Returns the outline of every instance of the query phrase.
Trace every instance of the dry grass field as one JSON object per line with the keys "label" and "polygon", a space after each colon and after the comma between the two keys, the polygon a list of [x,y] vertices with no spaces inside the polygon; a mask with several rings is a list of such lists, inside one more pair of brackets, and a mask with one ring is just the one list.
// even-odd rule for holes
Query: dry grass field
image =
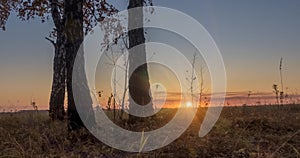
{"label": "dry grass field", "polygon": [[[245,107],[225,107],[217,123],[207,136],[202,138],[198,137],[198,131],[206,109],[203,108],[191,125],[182,136],[166,147],[154,151],[143,153],[130,153],[117,150],[110,147],[102,143],[92,136],[85,129],[75,132],[68,132],[66,126],[66,122],[54,122],[49,120],[47,112],[43,111],[37,112],[0,113],[0,157],[93,157],[106,157],[110,158],[123,157],[180,157],[184,158],[189,157],[251,157],[255,158],[274,157],[300,157],[300,105],[287,105],[283,106],[267,106]],[[122,121],[117,121],[117,124],[131,129],[135,129],[149,127],[157,128],[168,122],[172,117],[176,110],[172,109],[164,109],[156,117],[144,122],[129,126]],[[110,115],[110,112],[106,112]]]}

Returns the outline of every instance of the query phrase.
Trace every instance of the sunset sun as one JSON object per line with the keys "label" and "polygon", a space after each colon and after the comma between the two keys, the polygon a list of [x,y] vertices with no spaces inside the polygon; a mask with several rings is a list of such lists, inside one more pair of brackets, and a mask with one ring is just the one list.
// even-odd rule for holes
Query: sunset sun
{"label": "sunset sun", "polygon": [[189,101],[190,102],[186,102],[186,107],[192,107],[192,103]]}

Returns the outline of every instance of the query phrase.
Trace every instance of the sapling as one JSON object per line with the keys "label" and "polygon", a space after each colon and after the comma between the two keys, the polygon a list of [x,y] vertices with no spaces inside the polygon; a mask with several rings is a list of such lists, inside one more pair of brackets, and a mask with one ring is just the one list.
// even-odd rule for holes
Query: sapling
{"label": "sapling", "polygon": [[281,56],[279,69],[280,73],[281,87],[280,96],[280,100],[281,106],[283,103],[284,96],[284,92],[283,88],[284,90],[283,82],[282,69],[282,65],[283,59]]}
{"label": "sapling", "polygon": [[31,105],[36,112],[38,112],[38,106],[37,106],[35,101],[33,100],[31,100]]}
{"label": "sapling", "polygon": [[274,84],[273,83],[272,89],[273,87],[273,92],[275,93],[276,97],[276,102],[278,106],[279,104],[279,99],[278,95],[279,95],[278,85]]}

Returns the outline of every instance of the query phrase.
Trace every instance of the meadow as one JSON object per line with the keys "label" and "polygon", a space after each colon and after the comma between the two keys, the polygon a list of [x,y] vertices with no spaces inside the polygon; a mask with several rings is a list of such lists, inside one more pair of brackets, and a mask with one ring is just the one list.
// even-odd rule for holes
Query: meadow
{"label": "meadow", "polygon": [[[94,157],[105,157],[109,158],[126,157],[132,158],[137,157],[180,157],[184,158],[191,157],[235,157],[239,158],[246,157],[256,158],[273,157],[300,157],[300,105],[290,105],[278,106],[274,106],[224,107],[221,115],[218,121],[209,134],[202,138],[198,137],[198,132],[200,124],[207,109],[202,108],[188,129],[175,141],[166,147],[149,152],[143,153],[130,153],[117,150],[110,147],[102,143],[94,137],[85,129],[75,132],[69,132],[66,127],[68,123],[57,121],[51,121],[48,117],[47,111],[35,111],[11,113],[0,113],[0,157]],[[132,129],[145,129],[145,127],[156,128],[160,127],[168,122],[176,111],[176,109],[163,109],[157,116],[146,121],[130,125],[126,124],[124,120],[117,120],[116,123],[125,128]],[[111,116],[111,111],[107,111],[107,115]]]}

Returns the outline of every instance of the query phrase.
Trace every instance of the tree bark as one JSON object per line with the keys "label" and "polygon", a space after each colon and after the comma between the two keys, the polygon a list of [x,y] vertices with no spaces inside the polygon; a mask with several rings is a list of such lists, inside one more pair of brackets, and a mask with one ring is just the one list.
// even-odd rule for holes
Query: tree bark
{"label": "tree bark", "polygon": [[[149,78],[148,71],[148,67],[146,63],[146,49],[144,43],[145,43],[144,28],[142,27],[131,30],[135,26],[143,26],[143,8],[136,9],[133,11],[129,9],[138,7],[143,7],[144,1],[142,0],[130,0],[128,8],[129,10],[128,15],[128,27],[130,31],[128,32],[129,40],[129,74],[131,74],[129,81],[129,92],[130,96],[129,101],[129,110],[131,111],[136,110],[130,106],[135,103],[141,105],[145,105],[151,103],[151,97],[149,92],[150,88]],[[129,118],[129,122],[134,122],[141,119],[130,114]],[[131,48],[136,47],[135,50]]]}
{"label": "tree bark", "polygon": [[[89,90],[84,66],[84,58],[83,49],[84,48],[80,47],[83,41],[84,36],[83,29],[83,9],[82,11],[83,4],[82,0],[66,0],[64,9],[66,22],[65,23],[65,34],[66,38],[65,42],[65,46],[67,58],[67,82],[68,104],[68,120],[69,118],[68,129],[71,130],[76,130],[86,126],[83,122],[88,122],[90,126],[95,124],[95,119],[92,106],[92,101]],[[73,88],[81,91],[77,97],[81,97],[85,100],[82,102],[76,102],[76,107],[74,97]],[[79,64],[74,68],[75,58]],[[76,75],[75,79],[72,75]]]}
{"label": "tree bark", "polygon": [[65,60],[66,57],[63,43],[62,42],[63,38],[59,35],[55,45],[55,53],[53,67],[53,74],[52,89],[50,99],[49,116],[54,120],[63,120],[65,115],[64,105],[65,95],[65,81],[66,77]]}
{"label": "tree bark", "polygon": [[64,41],[65,39],[63,31],[63,23],[62,19],[58,10],[57,1],[58,0],[50,0],[51,6],[51,10],[52,18],[54,22],[56,29],[57,36],[56,38],[56,42],[54,43],[53,41],[53,43],[55,50],[53,66],[53,74],[52,87],[49,106],[49,115],[51,119],[56,120],[63,120],[65,115],[64,104],[65,97],[66,75],[66,55],[64,47]]}

